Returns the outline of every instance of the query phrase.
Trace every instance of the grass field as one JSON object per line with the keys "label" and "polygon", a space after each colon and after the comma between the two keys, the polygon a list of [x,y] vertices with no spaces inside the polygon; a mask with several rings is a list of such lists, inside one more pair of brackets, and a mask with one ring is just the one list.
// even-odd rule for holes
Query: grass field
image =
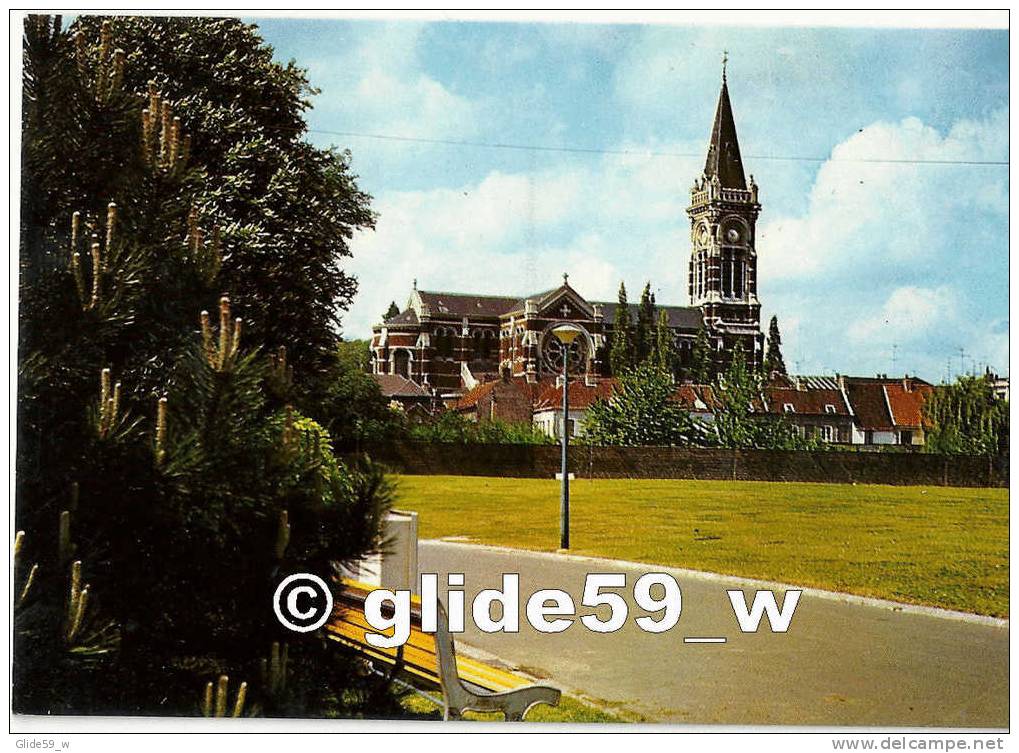
{"label": "grass field", "polygon": [[[571,549],[574,553],[712,571],[1004,617],[1008,617],[1008,490],[792,483],[653,480],[580,480],[571,485]],[[551,480],[455,476],[399,476],[398,507],[419,512],[420,538],[463,537],[474,542],[550,552],[558,547],[559,482]]]}
{"label": "grass field", "polygon": [[[600,707],[586,703],[569,696],[563,696],[558,706],[553,707],[543,704],[535,706],[526,714],[525,721],[530,722],[561,723],[620,723],[644,720],[630,715],[616,714]],[[435,720],[442,718],[441,708],[418,695],[409,694],[401,701],[408,713],[422,719]],[[464,714],[464,721],[483,721],[500,722],[505,719],[501,713],[481,713],[469,711]]]}

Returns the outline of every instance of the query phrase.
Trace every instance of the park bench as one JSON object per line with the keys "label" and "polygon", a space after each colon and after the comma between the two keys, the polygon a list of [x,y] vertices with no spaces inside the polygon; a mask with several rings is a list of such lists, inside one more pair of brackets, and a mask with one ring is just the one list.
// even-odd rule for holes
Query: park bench
{"label": "park bench", "polygon": [[532,706],[541,703],[557,706],[561,691],[552,687],[531,684],[526,678],[472,659],[456,655],[453,637],[449,632],[447,616],[442,604],[438,605],[437,630],[434,634],[422,632],[420,600],[412,597],[410,638],[403,646],[389,649],[375,647],[366,642],[366,632],[378,632],[368,624],[364,611],[365,600],[375,586],[341,578],[339,594],[334,597],[333,616],[326,626],[328,637],[367,659],[373,671],[389,682],[396,682],[438,702],[421,691],[421,687],[441,690],[445,721],[459,719],[466,710],[503,713],[507,721],[521,721]]}

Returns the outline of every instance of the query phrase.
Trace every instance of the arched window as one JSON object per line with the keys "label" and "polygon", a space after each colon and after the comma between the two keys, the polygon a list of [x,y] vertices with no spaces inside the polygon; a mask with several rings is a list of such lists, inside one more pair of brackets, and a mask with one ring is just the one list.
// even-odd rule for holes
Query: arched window
{"label": "arched window", "polygon": [[474,358],[478,360],[487,360],[491,358],[494,348],[494,332],[487,330],[476,330],[473,334],[473,350]]}
{"label": "arched window", "polygon": [[451,329],[444,327],[440,327],[435,330],[435,341],[436,357],[450,359],[453,357],[454,345],[454,334]]}
{"label": "arched window", "polygon": [[393,373],[408,378],[412,378],[411,367],[411,356],[410,352],[404,349],[400,349],[395,351],[393,355],[394,363],[394,369]]}

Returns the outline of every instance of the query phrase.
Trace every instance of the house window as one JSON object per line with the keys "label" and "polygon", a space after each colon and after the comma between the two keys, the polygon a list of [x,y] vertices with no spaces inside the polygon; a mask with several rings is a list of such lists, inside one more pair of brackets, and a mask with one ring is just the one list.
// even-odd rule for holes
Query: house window
{"label": "house window", "polygon": [[785,413],[795,413],[794,405],[790,403],[786,403],[783,405],[783,409]]}
{"label": "house window", "polygon": [[836,412],[836,407],[832,404],[826,404],[825,407],[825,412],[828,414],[835,414]]}
{"label": "house window", "polygon": [[911,431],[901,431],[900,434],[900,444],[907,445],[912,444],[913,432]]}
{"label": "house window", "polygon": [[838,441],[838,432],[835,426],[826,425],[821,427],[820,436],[821,440],[827,443],[833,443]]}

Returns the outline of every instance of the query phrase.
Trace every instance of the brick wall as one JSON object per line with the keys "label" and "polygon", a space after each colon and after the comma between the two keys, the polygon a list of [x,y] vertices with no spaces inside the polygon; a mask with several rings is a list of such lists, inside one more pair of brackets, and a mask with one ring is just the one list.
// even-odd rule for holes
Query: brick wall
{"label": "brick wall", "polygon": [[[570,470],[580,478],[641,478],[785,481],[991,487],[1008,487],[1008,457],[992,458],[976,456],[943,456],[918,453],[880,452],[821,452],[703,449],[656,447],[589,447],[578,445],[570,449]],[[464,475],[551,478],[559,471],[560,451],[559,446],[497,445],[470,445],[394,442],[363,447],[369,455],[402,473],[421,475]]]}

